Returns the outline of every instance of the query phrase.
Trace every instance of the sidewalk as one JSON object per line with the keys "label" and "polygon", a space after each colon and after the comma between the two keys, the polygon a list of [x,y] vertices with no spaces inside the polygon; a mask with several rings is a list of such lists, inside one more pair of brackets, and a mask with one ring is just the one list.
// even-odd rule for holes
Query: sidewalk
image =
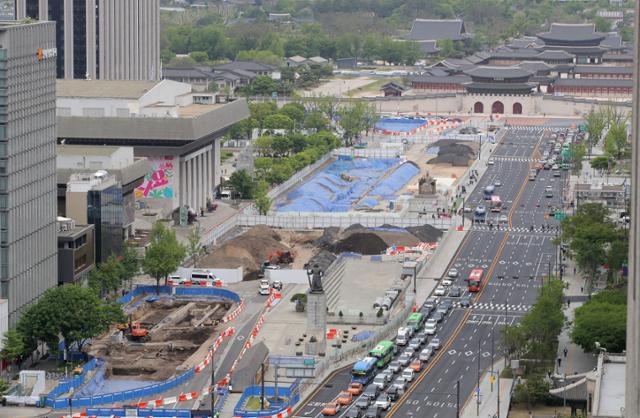
{"label": "sidewalk", "polygon": [[[506,418],[508,415],[511,396],[511,388],[513,383],[513,379],[501,378],[495,380],[492,387],[490,379],[490,371],[486,371],[482,376],[480,384],[480,404],[478,409],[477,400],[477,396],[474,394],[469,398],[467,403],[463,406],[461,413],[462,418]],[[498,375],[502,370],[504,366],[504,360],[500,359],[494,363],[494,374]],[[498,384],[500,395],[500,412],[499,417],[497,413],[498,405]]]}

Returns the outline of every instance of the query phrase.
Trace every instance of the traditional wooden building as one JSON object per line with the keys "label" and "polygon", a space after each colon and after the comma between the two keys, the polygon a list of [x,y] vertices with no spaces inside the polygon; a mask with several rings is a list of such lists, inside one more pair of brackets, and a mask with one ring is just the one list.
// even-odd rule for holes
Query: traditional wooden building
{"label": "traditional wooden building", "polygon": [[381,87],[381,91],[383,91],[385,97],[397,97],[402,96],[402,95],[406,90],[407,92],[407,87],[404,86],[395,82],[389,82]]}
{"label": "traditional wooden building", "polygon": [[552,23],[549,31],[537,35],[545,44],[543,48],[546,50],[560,50],[575,55],[575,64],[598,64],[602,63],[603,55],[608,49],[600,45],[606,37],[606,34],[595,32],[595,24],[578,24]]}

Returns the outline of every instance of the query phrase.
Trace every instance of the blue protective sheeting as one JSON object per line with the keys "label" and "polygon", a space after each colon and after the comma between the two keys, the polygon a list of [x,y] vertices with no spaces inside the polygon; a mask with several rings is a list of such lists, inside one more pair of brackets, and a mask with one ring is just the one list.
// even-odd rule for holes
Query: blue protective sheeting
{"label": "blue protective sheeting", "polygon": [[367,331],[362,331],[353,335],[351,339],[352,341],[357,342],[364,341],[375,335],[374,331],[369,330]]}
{"label": "blue protective sheeting", "polygon": [[345,212],[350,210],[356,201],[362,198],[371,187],[392,168],[398,164],[399,159],[395,158],[367,159],[344,159],[340,158],[316,174],[299,187],[287,194],[285,201],[276,202],[275,207],[278,212]]}
{"label": "blue protective sheeting", "polygon": [[384,131],[397,132],[410,132],[416,129],[420,128],[428,123],[428,120],[419,118],[412,119],[404,118],[381,118],[375,125],[375,129]]}
{"label": "blue protective sheeting", "polygon": [[420,172],[419,168],[414,164],[410,162],[407,162],[398,167],[392,174],[380,181],[372,191],[367,196],[379,197],[385,200],[393,199],[400,190],[406,184],[415,176]]}

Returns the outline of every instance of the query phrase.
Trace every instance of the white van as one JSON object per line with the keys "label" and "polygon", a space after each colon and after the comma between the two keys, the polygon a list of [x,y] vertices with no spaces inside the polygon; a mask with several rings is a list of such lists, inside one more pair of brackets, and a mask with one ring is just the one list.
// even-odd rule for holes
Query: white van
{"label": "white van", "polygon": [[408,368],[404,369],[401,375],[401,376],[406,382],[410,382],[413,381],[415,373],[413,369],[411,368]]}
{"label": "white van", "polygon": [[195,284],[204,285],[214,285],[220,281],[214,274],[206,270],[202,270],[194,269],[191,273],[191,282]]}
{"label": "white van", "polygon": [[402,346],[407,345],[412,335],[412,329],[408,327],[400,327],[397,332],[396,341],[395,339],[396,345],[400,345]]}
{"label": "white van", "polygon": [[231,190],[227,189],[221,189],[219,193],[220,199],[224,200],[228,200],[232,198],[232,195]]}
{"label": "white van", "polygon": [[434,335],[436,332],[437,322],[433,320],[429,319],[425,324],[424,328],[424,332],[429,335]]}

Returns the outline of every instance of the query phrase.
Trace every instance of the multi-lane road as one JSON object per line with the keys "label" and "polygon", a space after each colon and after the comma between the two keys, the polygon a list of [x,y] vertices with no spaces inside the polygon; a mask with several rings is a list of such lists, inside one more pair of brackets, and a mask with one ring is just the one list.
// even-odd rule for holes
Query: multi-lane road
{"label": "multi-lane road", "polygon": [[[496,359],[500,357],[499,339],[502,325],[516,323],[528,311],[538,295],[542,281],[555,267],[557,248],[552,242],[556,235],[557,221],[547,215],[550,206],[560,207],[564,176],[554,178],[552,170],[541,170],[534,181],[529,181],[529,170],[549,146],[552,132],[541,127],[514,127],[509,129],[493,153],[491,163],[464,205],[472,207],[486,203],[482,195],[486,186],[501,183],[494,192],[500,196],[505,207],[501,214],[507,216],[507,221],[497,226],[496,214],[489,213],[485,224],[474,223],[448,267],[455,267],[460,274],[453,285],[465,288],[465,280],[472,269],[480,268],[484,270],[484,284],[480,292],[472,295],[474,304],[468,309],[455,306],[438,327],[437,336],[444,344],[404,394],[386,413],[386,417],[413,417],[452,418],[456,416],[456,388],[459,381],[461,406],[476,399],[474,395],[479,374],[489,369],[492,362],[492,345]],[[348,385],[351,369],[345,368],[337,373],[308,399],[295,413],[296,417],[319,417],[323,406]],[[473,213],[467,215],[466,226],[470,226]],[[554,197],[545,197],[549,185]],[[339,416],[346,415],[348,408],[340,411]]]}

